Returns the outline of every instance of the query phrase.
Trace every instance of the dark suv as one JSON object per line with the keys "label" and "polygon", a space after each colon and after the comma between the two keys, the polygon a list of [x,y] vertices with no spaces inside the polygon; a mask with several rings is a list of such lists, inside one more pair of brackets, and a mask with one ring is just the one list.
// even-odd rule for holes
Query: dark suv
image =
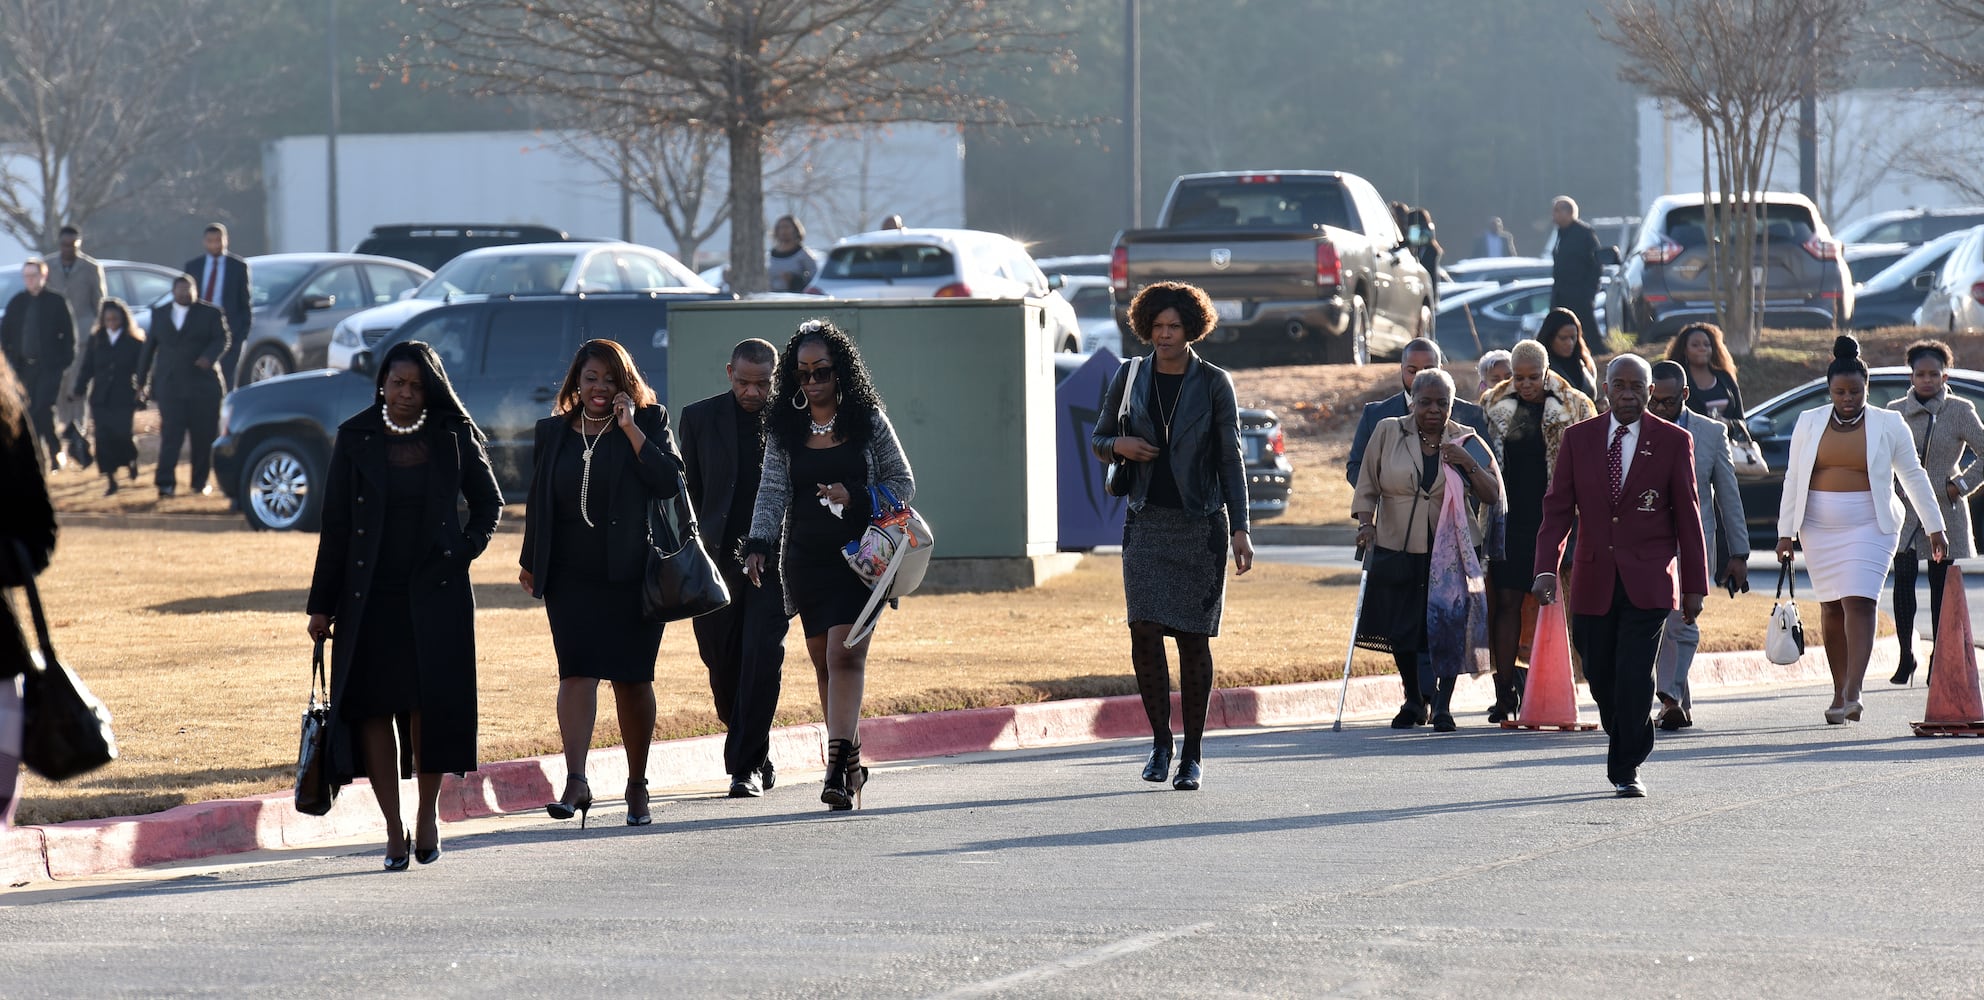
{"label": "dark suv", "polygon": [[399,224],[376,226],[352,252],[392,257],[411,262],[433,271],[462,253],[478,248],[529,243],[564,242],[571,239],[564,231],[540,225],[453,224]]}
{"label": "dark suv", "polygon": [[[1714,321],[1717,303],[1709,269],[1710,228],[1701,194],[1663,195],[1647,210],[1638,240],[1606,294],[1606,313],[1613,329],[1630,333],[1642,342],[1667,340],[1687,322]],[[1823,328],[1848,326],[1852,314],[1853,286],[1843,253],[1812,201],[1796,193],[1764,193],[1764,222],[1759,228],[1754,279],[1761,291],[1763,327]]]}
{"label": "dark suv", "polygon": [[378,345],[376,354],[360,356],[352,371],[312,370],[249,385],[227,395],[213,462],[219,484],[254,528],[315,530],[322,511],[321,485],[338,425],[374,401],[374,360],[397,342],[420,339],[434,346],[465,405],[488,437],[491,460],[507,501],[521,501],[531,475],[533,428],[548,413],[577,345],[594,338],[612,339],[627,347],[648,383],[665,394],[668,351],[667,314],[669,303],[686,297],[651,293],[609,293],[578,295],[508,296],[442,306],[407,321]]}

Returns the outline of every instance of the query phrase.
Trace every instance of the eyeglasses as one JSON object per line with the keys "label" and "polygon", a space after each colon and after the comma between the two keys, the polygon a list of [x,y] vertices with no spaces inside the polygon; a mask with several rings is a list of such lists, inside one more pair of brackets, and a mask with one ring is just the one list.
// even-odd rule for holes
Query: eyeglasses
{"label": "eyeglasses", "polygon": [[833,365],[824,365],[810,369],[797,369],[795,376],[796,383],[802,386],[811,383],[831,384],[835,378]]}

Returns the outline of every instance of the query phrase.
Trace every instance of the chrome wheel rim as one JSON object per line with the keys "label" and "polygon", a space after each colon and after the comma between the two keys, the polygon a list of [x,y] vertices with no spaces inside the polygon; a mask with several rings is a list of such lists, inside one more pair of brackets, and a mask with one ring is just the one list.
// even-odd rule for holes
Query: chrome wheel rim
{"label": "chrome wheel rim", "polygon": [[306,468],[295,455],[277,450],[262,458],[251,472],[248,500],[258,519],[271,528],[290,529],[299,521],[308,496],[309,484]]}
{"label": "chrome wheel rim", "polygon": [[287,368],[281,359],[272,354],[264,353],[255,357],[250,366],[248,373],[248,382],[257,382],[288,374]]}

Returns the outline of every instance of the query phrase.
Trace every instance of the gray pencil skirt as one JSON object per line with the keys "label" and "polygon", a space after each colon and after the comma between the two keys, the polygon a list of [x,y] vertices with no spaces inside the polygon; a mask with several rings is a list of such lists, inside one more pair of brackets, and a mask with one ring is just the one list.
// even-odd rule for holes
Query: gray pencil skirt
{"label": "gray pencil skirt", "polygon": [[1126,520],[1122,561],[1129,622],[1155,622],[1170,632],[1217,636],[1223,609],[1230,533],[1228,518],[1224,510],[1204,518],[1175,509],[1146,504],[1142,511],[1131,511]]}

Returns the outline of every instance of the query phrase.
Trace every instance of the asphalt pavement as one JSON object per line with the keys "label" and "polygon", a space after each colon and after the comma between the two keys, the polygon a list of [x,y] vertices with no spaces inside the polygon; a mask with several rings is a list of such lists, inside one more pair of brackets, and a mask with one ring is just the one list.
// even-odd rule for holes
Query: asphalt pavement
{"label": "asphalt pavement", "polygon": [[764,800],[725,800],[716,787],[657,800],[654,827],[626,829],[618,805],[601,805],[589,830],[528,815],[449,826],[442,860],[401,874],[379,873],[376,843],[198,865],[176,877],[61,885],[0,894],[0,994],[7,997],[302,996],[1238,997],[1633,996],[1834,998],[1976,996],[1984,979],[1984,866],[1974,822],[1984,810],[1984,741],[1913,739],[1905,724],[1921,710],[1921,692],[1871,685],[1865,724],[1823,726],[1823,689],[1735,693],[1703,700],[1695,729],[1663,736],[1645,773],[1649,799],[1615,800],[1604,780],[1602,735],[1491,731],[1475,715],[1454,735],[1393,731],[1377,720],[1330,730],[1249,731],[1207,740],[1205,790],[1185,794],[1137,780],[1144,748],[1132,742],[953,758],[876,770],[862,812],[829,815],[817,802],[817,776],[792,774]]}

